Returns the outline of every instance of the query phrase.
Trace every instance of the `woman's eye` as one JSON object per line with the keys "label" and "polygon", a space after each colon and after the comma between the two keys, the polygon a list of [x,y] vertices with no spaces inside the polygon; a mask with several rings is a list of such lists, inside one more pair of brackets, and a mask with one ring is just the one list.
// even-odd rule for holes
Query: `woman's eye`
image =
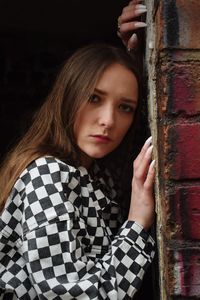
{"label": "woman's eye", "polygon": [[97,103],[100,99],[98,95],[94,94],[92,94],[89,98],[88,102],[89,101],[91,103]]}
{"label": "woman's eye", "polygon": [[135,110],[133,109],[135,108],[130,105],[126,104],[121,104],[120,106],[120,110],[122,110],[124,112],[130,113],[134,113]]}

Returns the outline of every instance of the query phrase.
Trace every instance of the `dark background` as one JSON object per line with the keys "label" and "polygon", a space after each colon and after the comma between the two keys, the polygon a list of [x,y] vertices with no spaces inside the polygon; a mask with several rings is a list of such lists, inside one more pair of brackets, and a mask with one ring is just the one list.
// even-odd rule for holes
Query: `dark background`
{"label": "dark background", "polygon": [[[92,42],[106,42],[123,47],[121,42],[116,33],[117,29],[117,18],[121,14],[122,8],[129,2],[124,0],[16,0],[0,0],[0,140],[0,161],[25,131],[30,124],[35,111],[45,99],[64,60],[77,48]],[[150,269],[147,275],[141,290],[135,299],[143,300],[147,299],[150,300],[154,298],[153,293],[152,274]]]}

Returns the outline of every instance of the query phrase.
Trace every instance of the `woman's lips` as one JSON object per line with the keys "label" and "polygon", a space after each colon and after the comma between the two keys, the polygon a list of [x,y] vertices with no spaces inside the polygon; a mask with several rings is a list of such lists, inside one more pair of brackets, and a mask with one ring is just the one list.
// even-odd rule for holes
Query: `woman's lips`
{"label": "woman's lips", "polygon": [[107,136],[103,135],[91,135],[91,137],[95,139],[95,140],[103,143],[107,143],[111,141],[111,138]]}

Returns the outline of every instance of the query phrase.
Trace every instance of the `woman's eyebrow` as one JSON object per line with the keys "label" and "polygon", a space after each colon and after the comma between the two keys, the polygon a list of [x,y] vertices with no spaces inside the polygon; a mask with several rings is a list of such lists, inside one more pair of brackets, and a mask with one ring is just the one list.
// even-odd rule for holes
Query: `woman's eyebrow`
{"label": "woman's eyebrow", "polygon": [[123,97],[122,98],[121,97],[122,101],[127,103],[136,105],[137,104],[137,100],[133,98],[129,98]]}
{"label": "woman's eyebrow", "polygon": [[[121,100],[127,103],[133,104],[136,105],[137,103],[137,99],[126,97],[121,97]],[[96,88],[95,87],[94,92],[98,93],[102,95],[107,95],[107,92],[104,91],[98,88]]]}
{"label": "woman's eyebrow", "polygon": [[94,92],[100,93],[99,94],[105,95],[108,94],[104,91],[100,89],[96,88],[95,87]]}

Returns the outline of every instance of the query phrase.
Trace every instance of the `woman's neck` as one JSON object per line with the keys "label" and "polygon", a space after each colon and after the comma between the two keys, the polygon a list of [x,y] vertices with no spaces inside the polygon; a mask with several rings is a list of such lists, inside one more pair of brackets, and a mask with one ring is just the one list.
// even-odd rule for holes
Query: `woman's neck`
{"label": "woman's neck", "polygon": [[85,167],[88,171],[89,169],[92,164],[94,160],[94,159],[90,157],[84,153],[82,151],[81,156],[81,158],[80,163],[81,161],[81,166]]}

